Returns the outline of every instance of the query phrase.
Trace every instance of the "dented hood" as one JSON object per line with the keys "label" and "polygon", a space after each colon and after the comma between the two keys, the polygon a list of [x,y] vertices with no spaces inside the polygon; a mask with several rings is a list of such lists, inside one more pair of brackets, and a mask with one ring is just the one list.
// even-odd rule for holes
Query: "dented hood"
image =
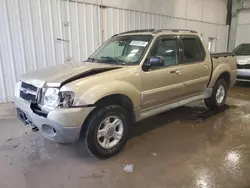
{"label": "dented hood", "polygon": [[85,63],[72,63],[64,64],[46,68],[41,69],[28,73],[25,74],[20,77],[20,81],[22,81],[33,85],[40,88],[45,86],[46,85],[50,87],[59,87],[62,85],[75,80],[89,76],[93,76],[93,75],[112,70],[122,67],[114,65],[97,63],[83,62]]}

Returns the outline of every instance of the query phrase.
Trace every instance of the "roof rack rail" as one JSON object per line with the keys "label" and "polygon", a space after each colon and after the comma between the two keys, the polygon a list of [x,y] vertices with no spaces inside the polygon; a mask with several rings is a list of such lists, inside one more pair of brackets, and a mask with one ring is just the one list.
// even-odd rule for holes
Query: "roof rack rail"
{"label": "roof rack rail", "polygon": [[134,33],[147,32],[151,32],[155,34],[163,31],[167,31],[178,32],[185,32],[196,33],[198,32],[193,30],[179,29],[142,29],[140,30],[133,30],[120,33],[118,34],[125,34]]}
{"label": "roof rack rail", "polygon": [[135,33],[144,32],[153,32],[156,30],[154,29],[142,29],[140,30],[132,30],[120,33],[121,34]]}
{"label": "roof rack rail", "polygon": [[184,31],[185,32],[198,33],[198,32],[193,30],[179,29],[157,29],[159,30],[154,30],[153,33],[158,33],[164,31],[180,32]]}

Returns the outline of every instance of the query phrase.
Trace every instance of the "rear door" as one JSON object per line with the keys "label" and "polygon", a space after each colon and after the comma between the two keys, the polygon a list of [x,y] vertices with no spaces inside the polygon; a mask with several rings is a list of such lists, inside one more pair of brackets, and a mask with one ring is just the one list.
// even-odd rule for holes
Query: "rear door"
{"label": "rear door", "polygon": [[203,45],[199,37],[195,35],[183,35],[185,36],[180,36],[180,37],[179,41],[181,50],[180,63],[182,64],[181,68],[182,76],[184,87],[182,93],[183,98],[187,98],[198,95],[203,93],[208,83],[210,78],[211,68],[212,68],[210,56],[206,56],[206,53]]}

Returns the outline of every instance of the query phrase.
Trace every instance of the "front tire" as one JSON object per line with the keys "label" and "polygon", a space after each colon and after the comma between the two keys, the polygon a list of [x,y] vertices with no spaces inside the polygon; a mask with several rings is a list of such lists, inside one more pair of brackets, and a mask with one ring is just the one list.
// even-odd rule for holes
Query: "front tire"
{"label": "front tire", "polygon": [[228,87],[226,81],[223,79],[219,79],[216,83],[213,90],[211,97],[208,98],[204,100],[206,106],[210,109],[215,109],[220,107],[224,105],[226,100]]}
{"label": "front tire", "polygon": [[128,113],[125,109],[120,106],[116,105],[108,105],[110,106],[99,107],[93,112],[87,122],[88,126],[86,131],[85,140],[85,144],[91,155],[96,157],[102,159],[108,158],[113,156],[120,152],[125,146],[128,140],[129,124],[129,118]]}

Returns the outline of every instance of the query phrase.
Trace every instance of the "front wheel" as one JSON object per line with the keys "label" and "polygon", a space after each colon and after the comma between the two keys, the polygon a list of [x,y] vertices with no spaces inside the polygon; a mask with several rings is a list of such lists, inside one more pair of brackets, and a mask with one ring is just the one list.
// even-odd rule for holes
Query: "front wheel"
{"label": "front wheel", "polygon": [[213,109],[218,108],[224,105],[226,100],[227,94],[227,84],[225,80],[223,79],[221,79],[216,82],[216,83],[211,96],[210,97],[210,98],[205,99],[205,104],[208,108]]}
{"label": "front wheel", "polygon": [[111,105],[99,108],[97,108],[89,119],[86,132],[85,139],[85,143],[91,155],[101,159],[106,158],[113,156],[118,153],[124,148],[126,144],[128,139],[129,119],[128,114],[126,110],[120,106],[116,105]]}

